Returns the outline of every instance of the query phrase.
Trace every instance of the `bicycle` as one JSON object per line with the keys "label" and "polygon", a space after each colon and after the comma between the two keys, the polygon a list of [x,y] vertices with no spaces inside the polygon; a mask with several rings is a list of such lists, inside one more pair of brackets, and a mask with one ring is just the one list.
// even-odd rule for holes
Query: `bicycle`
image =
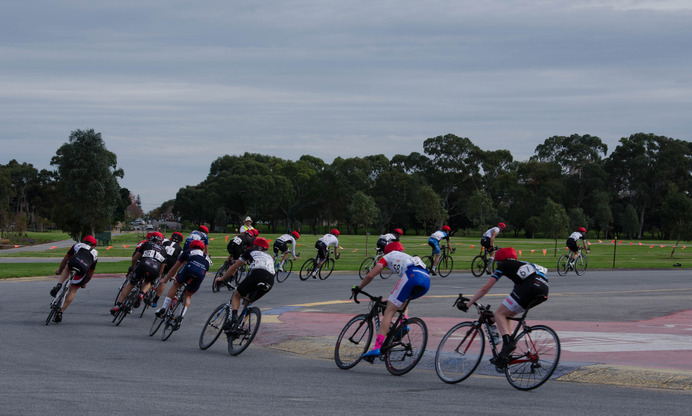
{"label": "bicycle", "polygon": [[127,284],[129,280],[131,272],[132,271],[128,271],[121,285],[120,286],[115,298],[113,306],[117,305],[118,300],[122,291]]}
{"label": "bicycle", "polygon": [[144,280],[143,276],[138,282],[123,301],[117,312],[114,315],[112,322],[114,322],[118,327],[126,315],[130,314],[135,309],[135,305],[141,292],[141,285]]}
{"label": "bicycle", "polygon": [[179,286],[170,304],[166,309],[161,317],[155,315],[154,320],[151,327],[150,326],[149,336],[153,336],[163,324],[164,328],[162,332],[162,341],[166,341],[171,336],[173,332],[179,329],[184,308],[179,306],[186,304],[186,296],[185,291],[189,282],[185,282]]}
{"label": "bicycle", "polygon": [[45,325],[48,325],[53,318],[61,311],[72,280],[76,274],[79,270],[73,268],[69,276],[62,285],[62,286],[56,295],[51,302],[50,306],[50,310],[46,320]]}
{"label": "bicycle", "polygon": [[[283,266],[281,271],[279,271],[279,266],[281,262],[281,256],[276,256],[274,266],[276,272],[275,277],[276,281],[280,283],[285,281],[292,272],[293,262],[292,258],[287,258],[284,262]],[[301,253],[297,253],[297,255],[293,259],[299,258],[300,254]]]}
{"label": "bicycle", "polygon": [[[493,261],[489,269],[489,252],[483,246],[479,255],[475,256],[472,260],[471,266],[471,270],[472,274],[476,277],[480,277],[485,273],[492,274],[495,270],[496,263],[497,262]],[[493,252],[496,252],[500,247],[495,246]]]}
{"label": "bicycle", "polygon": [[[428,334],[424,321],[416,317],[406,318],[404,312],[412,298],[408,298],[397,313],[396,320],[392,324],[380,349],[381,353],[379,359],[384,361],[387,369],[392,375],[401,376],[412,370],[423,356],[427,342]],[[344,370],[352,368],[360,362],[364,353],[368,351],[374,334],[378,332],[381,324],[380,316],[386,308],[387,303],[381,296],[375,297],[361,290],[360,292],[369,298],[371,305],[368,313],[355,316],[342,329],[337,339],[334,350],[335,365]],[[357,298],[357,293],[351,296],[356,303],[360,303]],[[371,357],[364,359],[372,364],[375,357]],[[415,288],[411,296],[417,292]]]}
{"label": "bicycle", "polygon": [[578,276],[582,276],[585,272],[587,268],[588,264],[588,260],[585,254],[583,254],[581,248],[578,252],[577,258],[573,260],[570,258],[570,254],[563,254],[559,259],[557,263],[557,271],[560,276],[565,276],[569,270],[574,270]]}
{"label": "bicycle", "polygon": [[[229,354],[233,356],[238,355],[248,348],[257,333],[261,319],[261,312],[259,308],[251,306],[260,291],[268,292],[271,287],[265,283],[258,283],[257,287],[251,296],[243,300],[244,306],[234,321],[228,321],[231,306],[230,301],[224,305],[220,305],[222,309],[220,313],[225,316],[224,322],[215,338],[217,338],[222,329],[226,333],[227,337],[228,349]],[[206,325],[200,337],[200,347],[202,347],[202,338],[206,329]],[[210,319],[214,316],[213,312]],[[227,308],[226,312],[223,308]]]}
{"label": "bicycle", "polygon": [[[384,256],[384,252],[377,252],[376,256],[366,258],[361,264],[359,270],[359,276],[361,280],[369,273],[380,260]],[[390,269],[385,268],[378,274],[382,279],[386,279],[390,277],[393,273]]]}
{"label": "bicycle", "polygon": [[[504,369],[504,373],[510,385],[520,390],[529,390],[537,388],[549,379],[557,367],[560,356],[560,341],[555,331],[544,325],[528,326],[525,321],[529,308],[540,301],[536,299],[519,318],[509,318],[517,323],[511,336],[516,344],[516,349],[512,352],[507,365]],[[446,383],[453,384],[465,380],[476,370],[483,356],[485,345],[484,329],[491,348],[493,359],[497,358],[499,345],[493,338],[489,329],[495,321],[489,305],[474,304],[480,317],[474,321],[462,322],[451,328],[443,338],[438,347],[435,358],[435,369],[439,378]],[[469,310],[463,305],[470,300],[460,294],[453,305],[464,312]]]}
{"label": "bicycle", "polygon": [[[331,258],[332,250],[327,250],[327,255],[325,260],[319,268],[315,274],[322,280],[327,279],[331,274],[335,266],[335,260]],[[304,281],[308,280],[309,276],[316,277],[314,274],[316,266],[320,261],[318,253],[314,258],[308,259],[302,266],[299,273],[299,278]]]}
{"label": "bicycle", "polygon": [[[454,254],[456,250],[455,248],[451,249],[445,245],[442,245],[441,248],[440,258],[437,265],[436,274],[440,275],[443,278],[448,276],[452,272],[454,261],[450,254]],[[431,271],[435,256],[432,255],[422,257],[423,262],[426,264],[428,271]]]}
{"label": "bicycle", "polygon": [[142,302],[142,309],[140,314],[140,318],[142,318],[145,311],[149,306],[152,306],[153,301],[156,296],[156,293],[160,283],[162,276],[158,276],[152,283],[148,291],[144,294]]}
{"label": "bicycle", "polygon": [[228,289],[230,291],[234,290],[242,279],[247,273],[247,265],[240,266],[234,276],[230,276],[222,282],[222,284],[217,286],[214,282],[217,277],[223,276],[230,266],[238,260],[232,260],[230,263],[227,259],[221,266],[216,273],[215,277],[212,281],[212,292],[215,293],[219,292],[221,288],[225,285]]}

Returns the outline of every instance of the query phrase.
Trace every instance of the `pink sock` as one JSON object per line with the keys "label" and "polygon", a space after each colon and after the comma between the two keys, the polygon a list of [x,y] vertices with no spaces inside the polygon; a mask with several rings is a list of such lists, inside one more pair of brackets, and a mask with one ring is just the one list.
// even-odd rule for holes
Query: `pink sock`
{"label": "pink sock", "polygon": [[376,342],[373,349],[379,349],[384,341],[386,336],[378,334],[376,340]]}

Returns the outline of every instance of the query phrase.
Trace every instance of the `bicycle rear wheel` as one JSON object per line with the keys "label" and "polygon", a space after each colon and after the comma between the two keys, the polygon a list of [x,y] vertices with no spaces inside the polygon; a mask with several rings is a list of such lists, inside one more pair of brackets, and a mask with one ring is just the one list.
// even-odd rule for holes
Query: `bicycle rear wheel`
{"label": "bicycle rear wheel", "polygon": [[464,322],[458,324],[449,330],[438,346],[435,358],[435,369],[439,378],[444,382],[451,384],[461,382],[470,376],[477,368],[482,358],[485,346],[484,337],[482,330],[471,322]]}
{"label": "bicycle rear wheel", "polygon": [[520,390],[530,390],[538,387],[547,381],[556,369],[560,356],[560,343],[557,334],[549,327],[542,325],[536,325],[519,334],[516,341],[516,347],[505,370],[506,378],[512,386]]}
{"label": "bicycle rear wheel", "polygon": [[[162,341],[166,341],[171,336],[173,332],[177,330],[179,326],[179,323],[176,323],[176,318],[180,317],[180,320],[182,320],[182,314],[183,308],[180,306],[186,301],[183,296],[166,314],[164,318],[164,326],[162,334]],[[179,310],[178,316],[175,314]]]}
{"label": "bicycle rear wheel", "polygon": [[227,322],[230,310],[228,303],[223,303],[214,310],[208,318],[203,328],[199,338],[199,345],[200,349],[204,350],[208,348],[216,342],[222,332],[223,327]]}
{"label": "bicycle rear wheel", "polygon": [[282,267],[283,271],[277,271],[276,274],[276,281],[279,282],[283,282],[287,279],[290,274],[292,270],[293,263],[291,259],[286,259]]}
{"label": "bicycle rear wheel", "polygon": [[131,290],[131,291],[125,299],[119,309],[114,319],[115,325],[118,327],[126,315],[130,314],[133,308],[135,301],[139,294],[139,290],[137,290],[138,286],[137,286]]}
{"label": "bicycle rear wheel", "polygon": [[485,259],[482,255],[478,255],[473,258],[471,266],[471,271],[472,273],[475,277],[479,277],[483,275],[486,269],[486,263]]}
{"label": "bicycle rear wheel", "polygon": [[311,275],[313,272],[315,268],[315,260],[313,259],[308,259],[302,266],[299,273],[299,278],[304,281],[308,279]]}
{"label": "bicycle rear wheel", "polygon": [[254,338],[258,330],[261,319],[261,313],[258,307],[252,307],[248,309],[242,323],[238,324],[228,339],[228,348],[229,354],[235,356],[243,352],[250,344]]}
{"label": "bicycle rear wheel", "polygon": [[421,259],[426,266],[427,270],[430,272],[432,269],[432,267],[434,259],[432,256],[425,256]]}
{"label": "bicycle rear wheel", "polygon": [[562,276],[566,275],[569,269],[568,270],[569,259],[569,255],[565,254],[563,254],[559,259],[557,263],[557,271],[558,275]]}
{"label": "bicycle rear wheel", "polygon": [[375,264],[375,260],[374,257],[367,257],[361,264],[359,270],[359,276],[361,280],[372,270]]}
{"label": "bicycle rear wheel", "polygon": [[319,277],[322,281],[323,280],[327,279],[331,274],[332,273],[335,266],[335,260],[331,258],[329,258],[325,260],[325,261],[322,265],[319,270]]}
{"label": "bicycle rear wheel", "polygon": [[588,264],[587,258],[583,255],[579,255],[576,260],[574,268],[577,275],[580,276],[584,274],[587,268],[587,264]]}
{"label": "bicycle rear wheel", "polygon": [[334,357],[336,365],[340,368],[345,370],[353,367],[361,361],[361,357],[368,349],[373,337],[373,326],[372,321],[366,319],[366,315],[362,314],[354,317],[347,323],[341,331],[337,339],[334,350]]}
{"label": "bicycle rear wheel", "polygon": [[50,322],[61,309],[68,291],[71,284],[72,276],[70,276],[63,284],[63,285],[58,293],[51,303],[51,308],[47,317],[46,322],[47,326]]}
{"label": "bicycle rear wheel", "polygon": [[437,272],[442,278],[446,277],[450,274],[453,269],[453,260],[451,256],[445,254],[440,260],[437,268]]}
{"label": "bicycle rear wheel", "polygon": [[426,325],[421,319],[414,317],[402,322],[395,330],[395,334],[402,334],[402,336],[393,338],[386,347],[385,358],[385,364],[388,371],[393,375],[401,376],[407,373],[413,369],[423,356],[427,342],[428,333]]}
{"label": "bicycle rear wheel", "polygon": [[124,279],[116,295],[113,306],[117,305],[117,302],[123,289],[126,285],[128,281],[128,279],[129,273]]}
{"label": "bicycle rear wheel", "polygon": [[216,279],[222,276],[227,270],[230,266],[228,262],[224,262],[221,266],[216,273],[214,278],[212,281],[211,289],[213,293],[217,293],[220,289],[220,285],[218,288],[215,283],[215,279]]}

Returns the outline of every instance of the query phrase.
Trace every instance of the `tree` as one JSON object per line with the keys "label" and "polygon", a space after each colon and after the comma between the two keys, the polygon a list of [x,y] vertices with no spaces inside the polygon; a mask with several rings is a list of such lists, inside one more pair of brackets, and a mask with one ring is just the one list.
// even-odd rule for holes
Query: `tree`
{"label": "tree", "polygon": [[594,214],[593,218],[595,227],[598,231],[597,234],[597,238],[600,237],[600,231],[603,231],[603,238],[607,238],[607,236],[610,226],[613,221],[613,216],[608,193],[604,191],[596,191],[593,196],[594,206]]}
{"label": "tree", "polygon": [[424,230],[429,231],[437,225],[442,223],[448,216],[443,206],[442,201],[438,194],[428,185],[424,185],[419,187],[416,192],[415,203],[415,216],[416,220],[423,224]]}
{"label": "tree", "polygon": [[635,208],[631,204],[627,204],[627,205],[623,214],[621,220],[620,228],[624,234],[628,239],[632,239],[637,235],[639,228],[639,219],[636,212]]}
{"label": "tree", "polygon": [[354,194],[353,199],[348,208],[349,213],[351,217],[351,221],[354,226],[356,233],[358,224],[362,224],[367,232],[367,227],[375,223],[379,215],[379,210],[373,198],[359,191]]}
{"label": "tree", "polygon": [[544,209],[541,216],[542,224],[542,230],[545,236],[543,237],[555,239],[555,257],[557,254],[557,242],[558,238],[564,237],[568,231],[567,227],[569,223],[569,218],[563,206],[549,198],[548,198]]}
{"label": "tree", "polygon": [[676,248],[681,240],[688,240],[692,239],[692,199],[690,195],[679,191],[676,185],[670,183],[668,191],[663,203],[662,216],[664,219],[663,228],[676,242],[671,253],[672,258]]}
{"label": "tree", "polygon": [[469,197],[467,213],[473,224],[477,227],[483,228],[496,218],[497,212],[489,195],[483,190],[477,190]]}
{"label": "tree", "polygon": [[120,197],[120,187],[116,178],[122,178],[124,174],[122,169],[117,168],[117,158],[115,154],[107,150],[100,133],[91,130],[76,130],[71,133],[68,141],[61,146],[51,160],[51,165],[57,166],[57,179],[60,203],[56,210],[55,220],[58,225],[74,239],[79,239],[83,236],[109,228],[113,219],[113,214]]}

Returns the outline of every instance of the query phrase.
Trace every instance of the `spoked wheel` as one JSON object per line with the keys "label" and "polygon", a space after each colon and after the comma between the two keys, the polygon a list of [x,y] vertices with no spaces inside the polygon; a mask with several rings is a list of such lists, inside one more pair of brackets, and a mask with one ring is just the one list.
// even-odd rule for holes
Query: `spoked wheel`
{"label": "spoked wheel", "polygon": [[136,299],[139,295],[139,291],[137,291],[135,286],[125,299],[119,309],[114,318],[115,325],[118,326],[120,325],[126,315],[127,315],[131,312]]}
{"label": "spoked wheel", "polygon": [[60,290],[54,299],[51,303],[51,307],[45,323],[47,326],[55,316],[57,312],[61,310],[66,295],[72,280],[72,275],[65,282]]}
{"label": "spoked wheel", "polygon": [[335,265],[335,260],[331,258],[327,258],[323,264],[322,265],[318,273],[321,280],[325,280],[326,279],[330,276],[334,269]]}
{"label": "spoked wheel", "polygon": [[292,270],[293,263],[291,259],[286,259],[282,267],[283,271],[276,271],[276,281],[279,282],[283,282],[287,279],[290,274]]}
{"label": "spoked wheel", "polygon": [[390,342],[385,353],[385,364],[388,371],[393,375],[402,375],[407,373],[413,369],[423,356],[427,342],[428,333],[425,323],[420,319],[415,317],[402,322],[397,329],[396,335]]}
{"label": "spoked wheel", "polygon": [[144,296],[141,307],[142,309],[140,314],[140,318],[142,318],[144,313],[148,307],[149,307],[153,300],[156,295],[156,292],[157,286],[152,286],[147,292]]}
{"label": "spoked wheel", "polygon": [[443,278],[448,276],[451,272],[453,268],[453,260],[451,256],[442,256],[438,264],[437,273]]}
{"label": "spoked wheel", "polygon": [[484,256],[480,255],[474,257],[472,261],[471,270],[472,274],[476,277],[481,277],[484,273],[486,269],[486,262]]}
{"label": "spoked wheel", "polygon": [[393,272],[388,268],[383,268],[380,272],[379,274],[382,279],[387,279],[392,276]]}
{"label": "spoked wheel", "polygon": [[58,309],[55,307],[51,305],[51,308],[48,315],[46,320],[45,325],[49,325],[50,321],[52,320],[56,313]]}
{"label": "spoked wheel", "polygon": [[584,274],[587,268],[587,266],[588,262],[586,257],[582,255],[579,255],[576,260],[574,268],[577,275],[580,276]]}
{"label": "spoked wheel", "polygon": [[315,269],[315,260],[313,259],[308,259],[302,266],[299,273],[299,278],[304,281],[308,279]]}
{"label": "spoked wheel", "polygon": [[458,324],[448,331],[438,346],[435,358],[435,368],[438,376],[443,382],[451,384],[461,382],[470,376],[478,366],[482,358],[484,350],[485,344],[482,330],[476,327],[469,321]]}
{"label": "spoked wheel", "polygon": [[113,306],[115,306],[116,305],[122,291],[126,285],[127,283],[129,278],[129,274],[128,274],[123,281],[116,295]]}
{"label": "spoked wheel", "polygon": [[372,270],[375,264],[375,258],[373,257],[367,257],[361,264],[359,270],[359,276],[361,280]]}
{"label": "spoked wheel", "polygon": [[237,355],[243,352],[250,344],[254,338],[258,330],[261,319],[261,313],[258,307],[250,307],[242,323],[237,326],[228,339],[228,350],[230,355]]}
{"label": "spoked wheel", "polygon": [[149,332],[149,336],[153,336],[158,330],[160,328],[164,321],[165,315],[164,318],[160,318],[155,315],[154,320],[150,328]]}
{"label": "spoked wheel", "polygon": [[[175,331],[179,328],[180,322],[178,321],[182,320],[182,312],[184,308],[181,307],[181,304],[185,303],[185,298],[183,297],[169,310],[164,318],[164,326],[162,334],[162,341],[166,341],[172,334]],[[180,312],[176,314],[177,310]]]}
{"label": "spoked wheel", "polygon": [[559,259],[557,263],[557,271],[558,275],[562,276],[566,275],[569,269],[568,270],[569,259],[569,255],[565,254],[563,254]]}
{"label": "spoked wheel", "polygon": [[218,270],[215,275],[214,280],[212,280],[212,288],[211,288],[213,293],[217,293],[220,289],[220,285],[218,288],[215,284],[215,280],[223,275],[227,270],[230,266],[227,262],[224,262]]}
{"label": "spoked wheel", "polygon": [[334,350],[334,357],[336,365],[342,369],[350,369],[360,362],[362,356],[368,349],[373,337],[373,325],[371,321],[366,319],[366,315],[359,315],[352,318],[344,327],[338,337]]}
{"label": "spoked wheel", "polygon": [[560,343],[557,334],[549,327],[542,325],[536,325],[518,335],[516,342],[516,348],[512,354],[510,361],[505,371],[506,378],[512,386],[520,390],[530,390],[538,387],[547,381],[556,369],[560,356]]}
{"label": "spoked wheel", "polygon": [[199,338],[199,347],[203,350],[207,349],[216,342],[222,332],[223,327],[227,321],[230,312],[228,303],[225,303],[218,306],[211,314],[207,320],[203,328]]}
{"label": "spoked wheel", "polygon": [[426,266],[427,270],[430,272],[432,269],[432,267],[434,259],[432,256],[425,256],[421,259]]}

